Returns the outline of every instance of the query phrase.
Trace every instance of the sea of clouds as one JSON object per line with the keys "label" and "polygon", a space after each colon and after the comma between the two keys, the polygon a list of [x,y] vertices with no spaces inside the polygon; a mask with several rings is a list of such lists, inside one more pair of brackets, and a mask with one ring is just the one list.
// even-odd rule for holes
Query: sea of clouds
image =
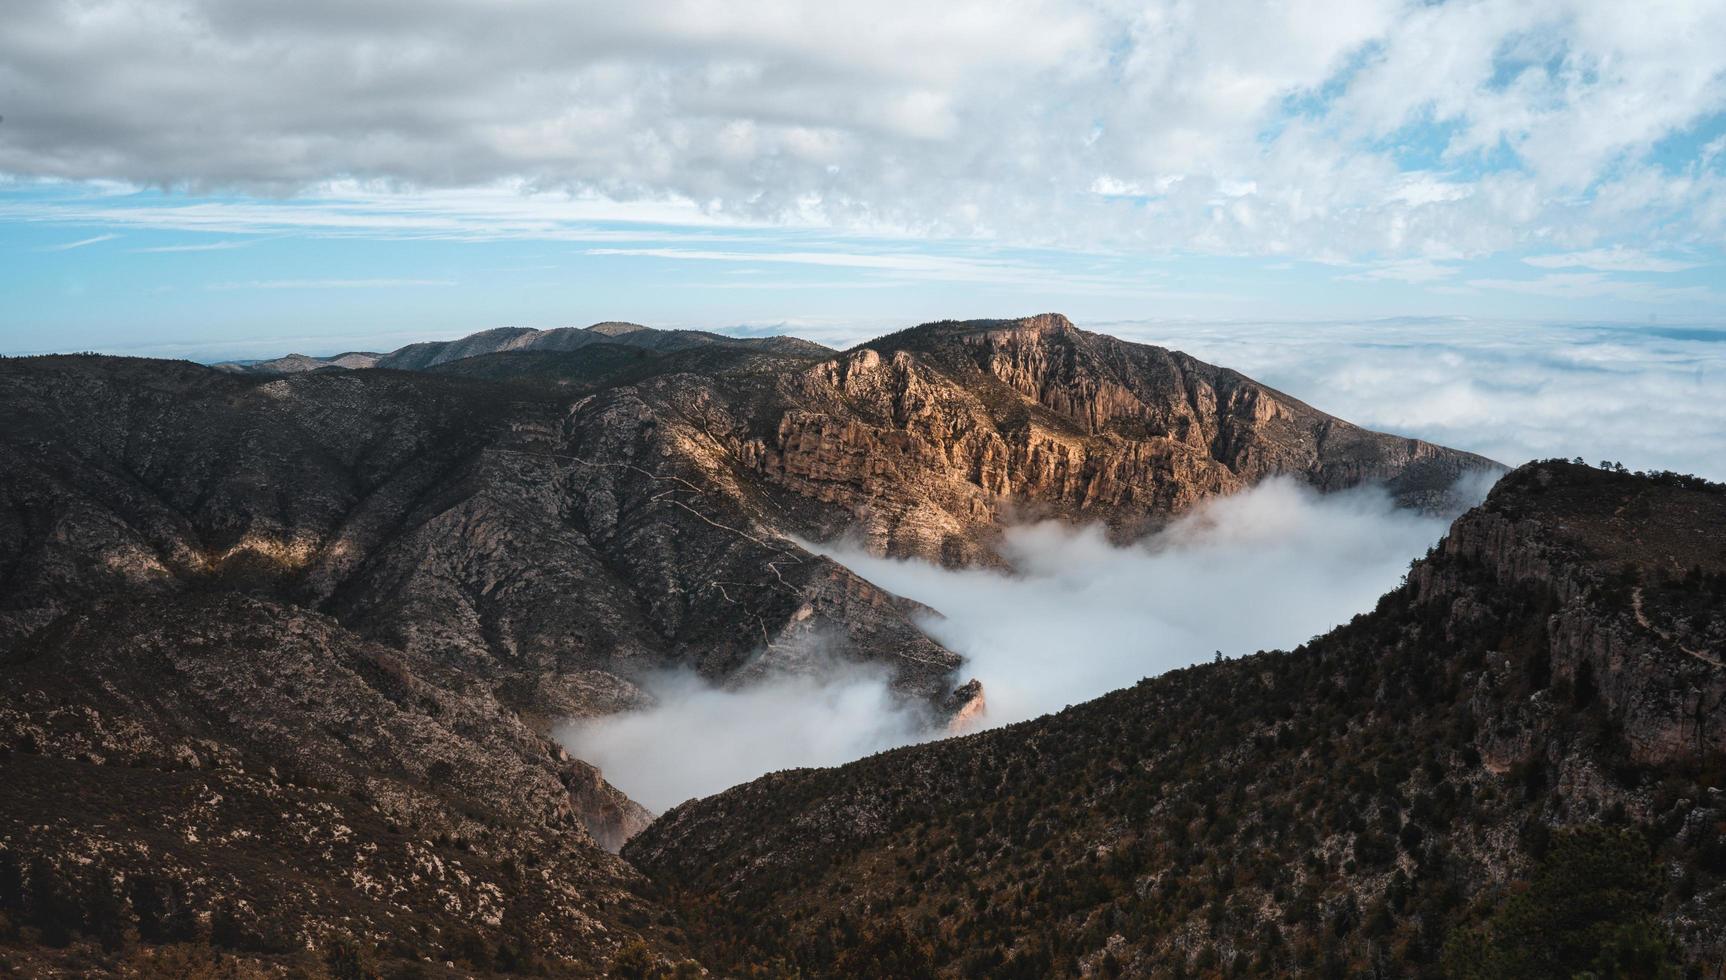
{"label": "sea of clouds", "polygon": [[[987,703],[983,725],[1007,724],[1052,712],[1171,669],[1214,658],[1294,646],[1370,608],[1445,531],[1444,519],[1399,509],[1376,487],[1322,496],[1289,479],[1273,479],[1243,493],[1209,502],[1157,533],[1125,546],[1110,543],[1101,529],[1047,522],[1010,529],[1003,550],[1013,570],[945,569],[925,561],[883,559],[845,542],[813,547],[876,584],[939,610],[919,625],[967,661],[962,675],[983,681]],[[836,664],[828,677],[773,680],[738,689],[718,688],[689,674],[665,674],[646,683],[657,703],[649,709],[568,725],[559,733],[572,752],[600,767],[619,788],[656,812],[774,770],[841,763],[877,751],[946,734],[924,708],[894,699],[881,672]],[[1476,497],[1485,493],[1486,481],[1474,481],[1466,490]]]}

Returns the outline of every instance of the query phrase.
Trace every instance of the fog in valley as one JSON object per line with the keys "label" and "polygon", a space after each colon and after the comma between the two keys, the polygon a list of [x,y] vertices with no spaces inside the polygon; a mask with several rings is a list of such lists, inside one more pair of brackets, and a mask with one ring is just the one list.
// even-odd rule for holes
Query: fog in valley
{"label": "fog in valley", "polygon": [[[1234,496],[1212,500],[1158,532],[1128,545],[1111,544],[1103,529],[1048,522],[1010,528],[1001,547],[1013,570],[947,569],[924,561],[881,559],[846,541],[810,546],[886,589],[939,610],[919,623],[930,635],[967,659],[959,679],[979,678],[988,704],[981,726],[1008,724],[1060,709],[1169,670],[1213,658],[1295,646],[1371,608],[1444,533],[1448,519],[1395,508],[1384,491],[1371,487],[1323,496],[1290,479],[1276,478]],[[656,812],[778,769],[839,764],[874,752],[947,734],[924,706],[897,701],[875,668],[836,663],[825,679],[786,678],[735,689],[719,689],[688,673],[659,675],[644,685],[657,700],[652,708],[567,725],[559,734],[573,753],[599,766],[618,787]],[[1489,480],[1477,478],[1461,489],[1470,500],[1484,496]]]}

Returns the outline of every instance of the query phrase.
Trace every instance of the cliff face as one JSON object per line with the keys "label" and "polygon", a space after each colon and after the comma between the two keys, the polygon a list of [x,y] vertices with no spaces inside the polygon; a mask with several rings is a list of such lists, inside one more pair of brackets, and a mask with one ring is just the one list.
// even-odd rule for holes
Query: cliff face
{"label": "cliff face", "polygon": [[[819,976],[867,970],[891,944],[933,975],[1150,975],[1221,969],[1263,976],[1308,973],[1411,975],[1463,970],[1505,896],[1562,854],[1589,853],[1597,863],[1572,889],[1592,888],[1617,841],[1651,854],[1659,870],[1622,872],[1648,884],[1648,923],[1638,919],[1641,897],[1604,900],[1651,937],[1664,930],[1682,960],[1699,967],[1726,955],[1726,731],[1726,667],[1726,488],[1544,463],[1510,474],[1374,611],[1294,652],[1265,654],[1177,671],[1043,719],[956,740],[902,749],[836,769],[782,773],[673,809],[626,845],[624,856],[670,889],[709,956],[772,961]],[[1623,828],[1605,843],[1567,828]],[[1544,933],[1517,940],[1541,948],[1563,944]],[[756,909],[742,919],[709,910]]]}
{"label": "cliff face", "polygon": [[[1575,467],[1552,466],[1521,475],[1495,494],[1494,509],[1459,520],[1443,544],[1443,554],[1455,561],[1422,565],[1410,578],[1423,601],[1447,601],[1460,590],[1456,569],[1483,567],[1499,582],[1543,590],[1554,598],[1543,665],[1554,686],[1597,700],[1616,726],[1630,764],[1665,768],[1726,752],[1726,664],[1726,617],[1711,601],[1714,594],[1691,580],[1718,570],[1726,556],[1721,539],[1726,513],[1717,496],[1694,492],[1655,493],[1629,475],[1588,472],[1584,481]],[[1477,710],[1513,736],[1482,744],[1488,763],[1503,770],[1538,758],[1544,735],[1562,722],[1562,706],[1544,698],[1494,708],[1484,691]]]}
{"label": "cliff face", "polygon": [[783,410],[773,431],[738,445],[737,454],[765,476],[803,496],[844,508],[845,516],[879,552],[959,564],[991,559],[991,536],[1005,521],[1028,515],[1106,521],[1123,535],[1137,534],[1209,496],[1232,492],[1273,474],[1290,474],[1326,491],[1379,481],[1406,505],[1441,509],[1455,504],[1446,495],[1460,475],[1496,465],[1477,456],[1360,429],[1234,373],[1174,352],[1080,331],[1057,314],[1018,320],[931,324],[875,341],[782,380]]}
{"label": "cliff face", "polygon": [[7,478],[0,486],[0,564],[8,587],[0,608],[0,651],[86,602],[115,593],[177,594],[194,589],[241,589],[331,614],[356,633],[483,676],[519,708],[549,715],[613,710],[640,696],[628,682],[643,671],[684,664],[718,680],[817,629],[833,635],[840,654],[885,661],[907,693],[934,699],[945,692],[958,659],[915,630],[896,602],[840,567],[798,548],[690,415],[625,385],[585,396],[460,379],[373,372],[299,375],[262,382],[183,365],[85,358],[8,362],[0,402],[14,423],[0,440]]}

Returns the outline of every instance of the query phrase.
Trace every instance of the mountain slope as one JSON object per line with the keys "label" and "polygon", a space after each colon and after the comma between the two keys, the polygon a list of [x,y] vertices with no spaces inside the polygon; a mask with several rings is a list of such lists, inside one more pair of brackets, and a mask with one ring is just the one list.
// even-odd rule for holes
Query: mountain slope
{"label": "mountain slope", "polygon": [[64,618],[5,661],[0,674],[0,772],[8,789],[0,813],[0,939],[23,927],[52,949],[82,935],[118,950],[130,928],[146,943],[199,942],[268,961],[291,963],[306,950],[359,942],[373,959],[450,960],[466,970],[603,962],[634,940],[675,958],[680,949],[634,871],[603,849],[644,823],[647,815],[501,706],[483,684],[415,655],[361,640],[328,619],[277,603],[227,594],[190,594],[165,598],[108,600]]}
{"label": "mountain slope", "polygon": [[0,647],[22,639],[80,604],[117,592],[172,594],[192,589],[244,589],[333,614],[357,633],[487,676],[516,704],[550,716],[614,710],[638,697],[625,678],[682,663],[720,680],[742,669],[797,663],[809,638],[821,633],[835,649],[887,662],[906,692],[932,698],[944,693],[957,660],[910,625],[906,605],[784,539],[746,487],[732,481],[727,460],[681,417],[621,386],[574,402],[516,386],[390,372],[318,373],[264,381],[220,375],[191,365],[94,358],[52,358],[7,363],[0,400],[16,422],[0,440],[6,470],[0,514]]}
{"label": "mountain slope", "polygon": [[[474,969],[514,968],[520,955],[592,967],[615,955],[684,956],[678,915],[648,901],[645,881],[609,854],[648,818],[588,765],[562,757],[544,735],[555,721],[640,705],[654,671],[687,670],[718,686],[871,664],[934,723],[973,704],[960,659],[916,628],[917,608],[798,544],[856,529],[881,550],[960,563],[993,561],[992,536],[1017,513],[1108,520],[1123,532],[1168,518],[1198,499],[1286,470],[1326,488],[1368,478],[1417,482],[1487,464],[1477,457],[1366,433],[1347,457],[1306,440],[1314,427],[1347,425],[1293,406],[1299,426],[1216,406],[1246,404],[1217,385],[1163,390],[1180,378],[1118,375],[1139,400],[1131,425],[1087,407],[1122,368],[1096,360],[1108,344],[1053,317],[1009,325],[930,325],[843,356],[795,341],[684,340],[622,325],[581,332],[572,349],[497,349],[496,339],[426,355],[426,370],[313,370],[284,375],[226,372],[182,362],[82,356],[0,360],[0,747],[0,778],[29,792],[0,795],[0,937],[112,939],[130,928],[189,939],[272,958],[356,942],[380,956],[439,955]],[[1005,330],[1062,364],[1069,400],[1010,384],[968,337]],[[1174,354],[1125,344],[1129,365]]]}
{"label": "mountain slope", "polygon": [[[1595,916],[1655,960],[1664,930],[1697,967],[1726,955],[1726,667],[1726,489],[1691,479],[1646,478],[1548,462],[1513,472],[1372,612],[1300,649],[1180,670],[1046,718],[971,737],[898,750],[832,770],[784,772],[672,810],[625,846],[624,857],[673,890],[704,955],[724,966],[769,961],[821,976],[885,969],[920,975],[1437,975],[1449,938],[1454,973],[1502,956],[1493,909],[1526,876],[1545,882],[1575,863],[1643,884],[1650,920],[1624,895],[1565,914]],[[1601,955],[1599,933],[1581,953],[1543,932],[1520,942],[1558,955]],[[1604,824],[1623,836],[1565,830]]]}
{"label": "mountain slope", "polygon": [[328,357],[315,357],[294,353],[266,360],[237,362],[224,362],[211,365],[218,370],[246,374],[292,374],[318,370],[339,369],[357,370],[373,367],[383,355],[371,352],[348,352]]}

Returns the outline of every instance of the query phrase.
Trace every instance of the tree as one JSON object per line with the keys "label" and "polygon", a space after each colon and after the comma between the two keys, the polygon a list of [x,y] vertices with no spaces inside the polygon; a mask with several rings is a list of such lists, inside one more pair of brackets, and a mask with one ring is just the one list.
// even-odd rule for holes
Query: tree
{"label": "tree", "polygon": [[1501,903],[1480,926],[1453,935],[1444,952],[1446,973],[1461,980],[1473,980],[1591,976],[1643,980],[1677,978],[1670,936],[1655,915],[1661,879],[1645,842],[1632,833],[1592,827],[1558,832],[1530,882]]}
{"label": "tree", "polygon": [[623,946],[613,957],[607,971],[607,976],[624,980],[648,980],[656,974],[654,957],[644,942],[638,939]]}
{"label": "tree", "polygon": [[842,952],[835,963],[836,973],[842,976],[863,977],[893,977],[908,980],[933,979],[936,975],[929,945],[908,930],[901,919],[895,916],[884,923],[868,930],[856,945]]}

